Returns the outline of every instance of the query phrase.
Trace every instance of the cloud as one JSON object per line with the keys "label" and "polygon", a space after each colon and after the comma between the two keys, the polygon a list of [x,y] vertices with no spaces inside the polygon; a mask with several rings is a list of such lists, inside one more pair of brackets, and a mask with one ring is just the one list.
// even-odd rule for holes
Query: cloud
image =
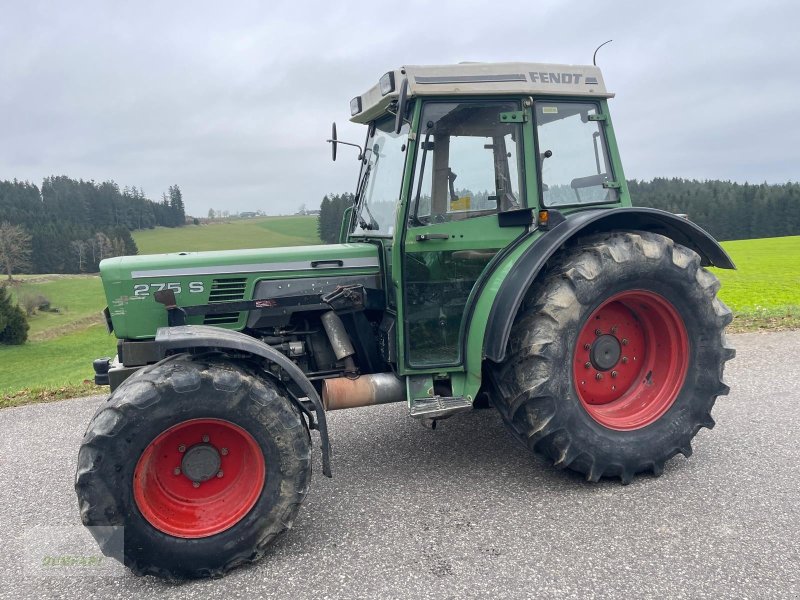
{"label": "cloud", "polygon": [[209,208],[292,213],[300,204],[315,206],[326,192],[352,191],[358,164],[345,153],[333,164],[325,140],[335,119],[342,138],[362,142],[364,128],[347,123],[349,99],[370,87],[386,71],[402,64],[510,60],[573,63],[589,63],[595,47],[610,37],[615,41],[601,50],[598,57],[609,87],[619,95],[610,103],[627,177],[675,176],[775,182],[797,179],[800,150],[795,103],[800,88],[794,76],[800,44],[794,30],[800,11],[792,2],[661,3],[611,2],[600,5],[577,2],[539,2],[510,6],[481,2],[271,2],[75,3],[26,2],[6,6],[0,29],[0,131],[0,177],[39,180],[53,173],[138,186],[155,199],[173,183],[181,184],[189,212],[203,215]]}

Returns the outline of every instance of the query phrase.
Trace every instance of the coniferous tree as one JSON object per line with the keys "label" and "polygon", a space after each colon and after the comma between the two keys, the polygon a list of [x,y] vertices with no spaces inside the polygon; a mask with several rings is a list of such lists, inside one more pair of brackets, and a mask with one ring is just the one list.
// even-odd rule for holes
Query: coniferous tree
{"label": "coniferous tree", "polygon": [[320,213],[318,217],[318,234],[323,243],[335,243],[338,241],[341,228],[344,211],[353,204],[354,197],[351,193],[338,194],[331,194],[324,197],[320,206]]}
{"label": "coniferous tree", "polygon": [[[88,272],[96,269],[97,261],[93,259],[92,246],[95,255],[136,254],[137,250],[130,232],[136,229],[152,228],[158,226],[174,227],[185,224],[185,210],[181,191],[177,185],[170,186],[170,195],[164,197],[165,202],[157,203],[147,198],[143,190],[134,186],[119,187],[113,180],[99,183],[93,181],[75,180],[65,176],[51,176],[43,180],[41,189],[27,181],[0,181],[0,222],[7,221],[12,225],[24,227],[30,235],[30,272]],[[98,245],[97,234],[102,234],[109,242]]]}
{"label": "coniferous tree", "polygon": [[25,313],[20,307],[12,302],[10,295],[7,290],[5,284],[0,284],[0,344],[15,345],[23,344],[27,339],[29,327]]}

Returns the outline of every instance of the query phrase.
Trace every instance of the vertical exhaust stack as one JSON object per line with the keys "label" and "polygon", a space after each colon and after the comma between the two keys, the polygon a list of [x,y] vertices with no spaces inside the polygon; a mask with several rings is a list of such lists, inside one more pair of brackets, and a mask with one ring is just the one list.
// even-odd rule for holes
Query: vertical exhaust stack
{"label": "vertical exhaust stack", "polygon": [[354,379],[343,377],[324,380],[322,386],[322,399],[326,411],[405,401],[406,397],[404,383],[392,373],[379,373],[375,374],[363,375]]}
{"label": "vertical exhaust stack", "polygon": [[354,373],[357,371],[353,358],[355,351],[340,317],[333,311],[328,311],[321,316],[322,323],[337,359],[345,361],[345,372]]}

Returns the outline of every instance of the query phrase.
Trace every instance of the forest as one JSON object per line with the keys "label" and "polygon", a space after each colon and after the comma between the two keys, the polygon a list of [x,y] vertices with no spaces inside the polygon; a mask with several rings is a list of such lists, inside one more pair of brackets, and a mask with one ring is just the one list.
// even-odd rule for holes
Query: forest
{"label": "forest", "polygon": [[[27,268],[18,268],[16,272],[45,273],[96,273],[100,260],[111,256],[137,254],[137,249],[130,231],[158,226],[181,227],[186,221],[184,202],[178,185],[171,186],[160,201],[152,201],[137,187],[120,188],[113,180],[101,183],[72,179],[66,176],[46,177],[40,187],[26,181],[0,181],[0,222],[21,227],[30,238],[30,250]],[[726,181],[657,178],[650,181],[627,181],[634,205],[653,207],[676,213],[684,213],[719,240],[730,240],[800,235],[800,184],[791,182],[782,184],[743,184]],[[353,203],[353,194],[327,194],[321,202],[318,226],[319,238],[326,243],[335,243],[338,239],[343,211]]]}
{"label": "forest", "polygon": [[23,228],[26,235],[30,237],[30,251],[25,272],[38,273],[68,273],[97,272],[99,261],[110,256],[137,254],[137,249],[130,232],[136,229],[152,228],[156,226],[177,227],[185,224],[185,210],[181,192],[177,185],[171,186],[160,202],[148,199],[143,192],[135,187],[126,187],[122,189],[113,181],[99,183],[72,179],[66,176],[52,176],[44,179],[41,188],[27,181],[0,181],[0,222]]}
{"label": "forest", "polygon": [[320,207],[320,211],[318,219],[318,233],[321,240],[325,243],[330,244],[338,242],[344,211],[353,204],[354,199],[354,195],[350,193],[342,194],[329,194],[323,197]]}
{"label": "forest", "polygon": [[744,184],[713,180],[702,181],[673,178],[657,178],[650,181],[628,180],[633,205],[657,208],[671,212],[687,214],[690,219],[721,241],[800,235],[800,184],[791,182],[782,184]]}
{"label": "forest", "polygon": [[[687,214],[689,218],[720,241],[800,235],[800,183],[772,184],[742,184],[725,181],[711,180],[701,181],[676,178],[657,178],[650,181],[628,180],[633,205],[658,208],[669,212]],[[319,237],[326,243],[337,242],[343,211],[354,201],[352,194],[329,194],[323,199],[318,224]]]}

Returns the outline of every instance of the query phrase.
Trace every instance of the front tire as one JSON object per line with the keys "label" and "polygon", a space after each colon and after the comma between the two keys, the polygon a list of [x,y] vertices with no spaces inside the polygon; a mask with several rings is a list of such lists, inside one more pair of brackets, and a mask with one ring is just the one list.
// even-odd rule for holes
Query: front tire
{"label": "front tire", "polygon": [[92,418],[80,448],[75,485],[83,523],[90,528],[105,554],[113,554],[123,545],[123,556],[115,556],[138,574],[150,574],[169,579],[219,576],[242,563],[255,561],[263,555],[274,538],[290,527],[308,490],[311,471],[310,438],[301,413],[278,385],[254,376],[235,365],[220,360],[196,359],[180,356],[140,371],[120,386]]}
{"label": "front tire", "polygon": [[663,236],[646,232],[620,232],[587,237],[555,259],[525,300],[512,329],[505,362],[492,368],[493,401],[511,432],[530,449],[550,459],[556,467],[573,469],[595,482],[604,476],[615,476],[628,484],[636,473],[650,471],[660,476],[666,461],[678,453],[691,455],[691,441],[701,428],[715,425],[710,413],[717,396],[729,393],[722,377],[725,362],[734,357],[734,350],[726,345],[724,330],[733,318],[729,309],[716,297],[720,282],[701,265],[699,255]]}

